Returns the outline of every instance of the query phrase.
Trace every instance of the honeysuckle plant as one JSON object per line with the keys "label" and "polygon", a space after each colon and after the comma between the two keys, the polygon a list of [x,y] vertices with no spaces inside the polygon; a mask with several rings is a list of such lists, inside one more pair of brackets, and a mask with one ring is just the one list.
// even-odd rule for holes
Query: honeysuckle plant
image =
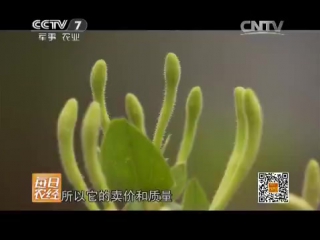
{"label": "honeysuckle plant", "polygon": [[[262,111],[258,98],[253,90],[237,87],[234,92],[237,126],[235,144],[226,169],[218,189],[211,202],[197,179],[188,179],[187,164],[196,136],[197,129],[203,106],[203,98],[201,88],[197,86],[191,89],[186,101],[184,129],[181,142],[174,165],[170,167],[165,156],[165,150],[170,141],[170,135],[165,132],[174,110],[181,73],[180,62],[175,54],[171,53],[166,55],[164,71],[165,81],[165,88],[164,99],[154,134],[151,136],[147,134],[145,126],[145,117],[142,105],[134,94],[128,93],[125,98],[125,109],[127,118],[110,119],[106,104],[105,92],[107,81],[107,66],[104,60],[98,60],[93,66],[90,78],[93,100],[90,104],[82,120],[81,139],[83,158],[90,185],[97,191],[109,191],[113,190],[128,191],[165,191],[170,190],[172,194],[172,202],[168,203],[155,201],[151,202],[128,202],[123,208],[114,202],[106,201],[100,204],[90,201],[86,195],[85,205],[90,210],[224,210],[247,175],[255,162],[261,142],[263,123]],[[88,191],[89,187],[78,167],[74,151],[74,136],[75,128],[78,117],[78,102],[73,98],[67,101],[59,116],[57,130],[60,158],[66,177],[75,189],[79,191]],[[291,194],[289,206],[293,209],[309,210],[315,209],[319,202],[320,182],[319,164],[312,159],[307,168],[302,198]]]}

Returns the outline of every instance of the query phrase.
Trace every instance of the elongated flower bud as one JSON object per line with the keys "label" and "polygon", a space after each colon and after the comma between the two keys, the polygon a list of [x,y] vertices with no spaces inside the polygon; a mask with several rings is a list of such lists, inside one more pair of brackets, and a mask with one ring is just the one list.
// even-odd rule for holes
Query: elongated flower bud
{"label": "elongated flower bud", "polygon": [[[102,171],[97,152],[99,131],[101,119],[100,116],[101,115],[99,103],[97,102],[92,102],[86,111],[85,116],[82,123],[81,136],[82,148],[84,160],[87,172],[90,180],[92,184],[96,191],[105,191],[109,190],[104,176]],[[109,202],[104,202],[105,208],[109,208]],[[115,205],[112,202],[111,205]]]}
{"label": "elongated flower bud", "polygon": [[234,101],[235,105],[236,121],[237,125],[236,132],[235,142],[233,150],[228,162],[224,175],[220,183],[219,188],[217,192],[217,196],[219,196],[222,190],[223,192],[231,177],[237,167],[239,163],[239,159],[242,159],[246,147],[247,129],[247,117],[244,108],[244,101],[245,89],[242,87],[236,87],[234,91]]}
{"label": "elongated flower bud", "polygon": [[100,109],[101,113],[101,122],[102,128],[104,132],[105,133],[109,124],[110,120],[107,110],[105,98],[105,93],[107,81],[107,66],[105,61],[103,60],[98,60],[94,65],[92,69],[91,74],[90,80],[92,93],[93,97],[93,100],[99,103],[101,107]]}
{"label": "elongated flower bud", "polygon": [[180,64],[178,59],[176,55],[170,52],[166,57],[165,64],[165,94],[163,103],[162,107],[154,135],[153,141],[156,147],[160,149],[162,146],[162,140],[174,109],[176,101],[177,91],[179,85],[181,72]]}
{"label": "elongated flower bud", "polygon": [[178,154],[177,160],[177,164],[182,163],[186,163],[187,160],[192,150],[197,129],[199,119],[202,111],[203,105],[203,101],[202,92],[200,87],[194,87],[190,92],[188,98],[187,97],[186,110],[186,117],[183,135],[183,137]]}
{"label": "elongated flower bud", "polygon": [[[82,175],[78,167],[75,156],[73,143],[74,141],[74,132],[77,119],[78,111],[78,104],[75,99],[71,99],[67,101],[67,102],[61,112],[58,120],[57,129],[58,142],[60,157],[63,168],[68,180],[73,186],[76,190],[85,192],[89,190],[88,189],[86,184],[83,179]],[[85,204],[89,210],[99,210],[98,205],[94,202],[90,202],[87,195],[85,195]]]}
{"label": "elongated flower bud", "polygon": [[[244,108],[243,109],[240,103],[237,110],[242,111],[238,114],[238,120],[242,121],[240,116],[246,115],[246,123],[238,125],[238,127],[244,127],[244,129],[236,131],[243,137],[237,137],[235,151],[239,152],[231,155],[236,159],[231,159],[232,163],[228,164],[226,171],[221,184],[210,206],[210,210],[223,210],[227,205],[232,197],[238,189],[252,167],[256,159],[261,142],[263,122],[262,110],[258,99],[253,90],[249,89],[246,89],[243,96],[241,97],[243,90],[239,89],[239,101],[242,98]],[[242,140],[245,144],[237,142]]]}
{"label": "elongated flower bud", "polygon": [[126,113],[128,117],[128,118],[131,122],[134,125],[145,135],[146,135],[145,122],[145,118],[143,108],[137,97],[133,94],[129,93],[126,95],[125,104]]}

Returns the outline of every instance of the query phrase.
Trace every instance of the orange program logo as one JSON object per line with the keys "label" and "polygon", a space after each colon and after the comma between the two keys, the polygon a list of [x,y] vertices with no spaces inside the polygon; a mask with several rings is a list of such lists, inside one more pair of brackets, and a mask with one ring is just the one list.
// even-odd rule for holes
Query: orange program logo
{"label": "orange program logo", "polygon": [[35,173],[33,174],[32,175],[32,202],[35,203],[60,203],[61,201],[62,182],[61,175],[60,173]]}
{"label": "orange program logo", "polygon": [[269,183],[268,185],[269,193],[278,193],[279,191],[279,184],[277,183]]}

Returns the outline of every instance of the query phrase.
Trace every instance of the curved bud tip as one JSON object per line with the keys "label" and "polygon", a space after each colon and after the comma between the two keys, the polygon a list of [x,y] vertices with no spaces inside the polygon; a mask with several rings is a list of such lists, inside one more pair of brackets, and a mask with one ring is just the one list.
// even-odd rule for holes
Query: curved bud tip
{"label": "curved bud tip", "polygon": [[196,115],[197,115],[201,112],[203,103],[203,99],[202,92],[200,87],[194,87],[190,92],[187,101],[187,106],[189,113]]}
{"label": "curved bud tip", "polygon": [[255,93],[252,89],[246,89],[245,92],[244,101],[245,105],[245,109],[249,119],[250,119],[253,117],[259,117],[261,113],[261,107],[258,99]]}
{"label": "curved bud tip", "polygon": [[305,172],[303,188],[302,195],[305,200],[314,208],[317,209],[320,201],[320,168],[319,164],[315,159],[311,159],[308,163]]}
{"label": "curved bud tip", "polygon": [[144,121],[144,116],[143,109],[138,99],[134,94],[129,93],[126,95],[125,102],[125,108],[128,118],[137,128],[141,130],[143,134],[146,134],[145,126]]}
{"label": "curved bud tip", "polygon": [[107,65],[105,61],[101,59],[101,60],[96,61],[96,62],[93,67],[91,73],[91,78],[90,78],[92,90],[93,92],[95,97],[100,96],[104,94],[105,87],[107,76]]}
{"label": "curved bud tip", "polygon": [[308,168],[310,169],[314,169],[314,171],[320,171],[318,170],[319,168],[319,164],[315,159],[311,159],[308,164]]}
{"label": "curved bud tip", "polygon": [[318,197],[320,198],[320,167],[318,162],[314,159],[310,159],[310,160],[307,165],[305,172],[306,177],[310,176],[309,177],[311,181],[315,182],[315,186],[318,186],[317,191],[319,195]]}
{"label": "curved bud tip", "polygon": [[234,94],[235,102],[237,110],[237,113],[240,114],[244,106],[243,103],[244,105],[244,100],[245,90],[246,92],[245,88],[241,87],[236,87],[234,90]]}
{"label": "curved bud tip", "polygon": [[309,174],[311,179],[316,183],[315,185],[319,187],[317,188],[319,196],[318,196],[320,199],[320,167],[318,162],[314,159],[310,159],[310,160],[307,166],[306,173],[307,174]]}
{"label": "curved bud tip", "polygon": [[76,99],[74,98],[72,98],[67,101],[60,114],[58,122],[58,127],[60,130],[65,129],[73,128],[77,120],[78,108],[78,103]]}
{"label": "curved bud tip", "polygon": [[98,102],[93,101],[89,106],[85,115],[83,122],[85,127],[91,126],[99,128],[100,126],[100,106]]}
{"label": "curved bud tip", "polygon": [[171,86],[174,87],[176,87],[180,81],[181,69],[180,63],[178,57],[173,53],[168,53],[165,60],[165,73],[166,83]]}
{"label": "curved bud tip", "polygon": [[135,95],[131,93],[128,93],[126,96],[125,101],[126,111],[128,115],[135,114],[140,114],[142,112],[142,108],[139,101]]}
{"label": "curved bud tip", "polygon": [[236,98],[240,98],[238,97],[241,96],[244,94],[245,90],[245,88],[241,87],[236,87],[234,90],[234,95]]}

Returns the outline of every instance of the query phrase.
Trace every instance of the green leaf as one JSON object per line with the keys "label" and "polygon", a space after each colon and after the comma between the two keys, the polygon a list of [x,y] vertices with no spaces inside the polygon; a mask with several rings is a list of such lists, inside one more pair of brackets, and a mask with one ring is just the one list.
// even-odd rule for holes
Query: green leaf
{"label": "green leaf", "polygon": [[196,179],[192,179],[188,184],[188,185],[185,192],[182,205],[183,205],[183,210],[208,210],[210,204],[204,191],[200,184]]}
{"label": "green leaf", "polygon": [[105,175],[108,185],[111,190],[130,190],[135,191],[139,190],[144,191],[161,190],[159,191],[170,190],[173,184],[173,180],[169,166],[159,151],[147,137],[142,134],[141,131],[132,125],[125,119],[117,119],[111,121],[107,132],[103,140],[101,148],[101,161],[102,169]]}
{"label": "green leaf", "polygon": [[171,169],[171,173],[173,177],[174,181],[174,184],[171,190],[173,196],[173,200],[175,200],[179,198],[185,188],[185,187],[187,180],[187,171],[186,164],[182,163],[184,164],[179,164],[172,167]]}
{"label": "green leaf", "polygon": [[131,202],[127,203],[123,209],[123,210],[128,211],[143,211],[144,209],[143,203],[141,202],[134,201],[136,202]]}

